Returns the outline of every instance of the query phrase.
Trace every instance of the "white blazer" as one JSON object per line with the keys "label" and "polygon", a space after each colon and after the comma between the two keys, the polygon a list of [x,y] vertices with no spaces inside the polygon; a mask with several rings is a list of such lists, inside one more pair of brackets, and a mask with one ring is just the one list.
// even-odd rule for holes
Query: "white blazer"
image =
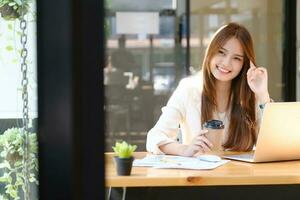
{"label": "white blazer", "polygon": [[[190,144],[195,135],[202,129],[201,124],[201,99],[203,82],[202,73],[200,72],[195,75],[185,78],[181,80],[178,86],[170,98],[166,106],[162,107],[162,113],[159,119],[153,128],[148,132],[147,137],[146,147],[147,151],[156,154],[164,154],[159,148],[160,145],[162,145],[173,142],[177,142],[178,133],[182,132],[181,133],[182,140],[182,144]],[[227,131],[226,127],[227,127],[229,120],[230,116],[224,116],[223,122],[225,126],[224,134],[222,139],[224,143],[226,141]],[[261,111],[257,105],[257,118],[260,122],[261,115]],[[219,116],[216,112],[214,116],[217,120]]]}

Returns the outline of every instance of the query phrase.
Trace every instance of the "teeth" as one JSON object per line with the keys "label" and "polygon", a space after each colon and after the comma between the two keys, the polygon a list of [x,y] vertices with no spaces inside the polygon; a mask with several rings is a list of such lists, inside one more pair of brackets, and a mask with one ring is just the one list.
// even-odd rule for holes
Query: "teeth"
{"label": "teeth", "polygon": [[224,68],[217,66],[217,67],[220,71],[225,73],[229,73],[230,71]]}

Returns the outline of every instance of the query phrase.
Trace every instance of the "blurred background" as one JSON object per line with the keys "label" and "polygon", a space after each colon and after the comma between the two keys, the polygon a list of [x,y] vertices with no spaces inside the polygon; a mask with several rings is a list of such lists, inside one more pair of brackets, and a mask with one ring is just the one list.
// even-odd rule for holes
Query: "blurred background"
{"label": "blurred background", "polygon": [[139,150],[145,150],[146,133],[154,125],[161,113],[161,107],[165,105],[168,99],[177,85],[179,80],[200,70],[205,50],[214,32],[222,25],[229,22],[237,22],[246,26],[253,36],[258,66],[267,67],[269,74],[269,90],[272,97],[275,101],[285,101],[284,95],[285,85],[283,73],[284,17],[284,0],[255,0],[251,1],[237,0],[208,0],[204,1],[192,0],[188,1],[166,0],[162,1],[140,0],[107,0],[105,25],[106,31],[106,65],[104,69],[104,79],[106,102],[105,106],[106,116],[106,141],[107,151],[111,151],[111,146],[118,140],[124,139],[138,145]]}

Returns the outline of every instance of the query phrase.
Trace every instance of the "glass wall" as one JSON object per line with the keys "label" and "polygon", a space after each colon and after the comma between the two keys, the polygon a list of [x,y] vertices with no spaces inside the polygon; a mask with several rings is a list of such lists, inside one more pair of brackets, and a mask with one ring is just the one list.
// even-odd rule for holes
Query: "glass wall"
{"label": "glass wall", "polygon": [[0,83],[1,98],[0,99],[0,199],[38,199],[37,189],[38,185],[37,175],[38,169],[37,140],[36,130],[37,106],[36,48],[36,10],[35,1],[13,1],[1,1],[0,8]]}
{"label": "glass wall", "polygon": [[138,150],[145,150],[146,133],[153,125],[158,118],[161,112],[161,108],[165,103],[176,86],[178,81],[185,75],[186,50],[181,44],[185,37],[184,30],[186,25],[185,8],[185,4],[181,2],[178,4],[173,0],[157,1],[154,3],[150,0],[113,0],[107,1],[106,8],[106,47],[107,45],[106,65],[103,70],[105,75],[104,80],[106,100],[106,127],[107,151],[112,151],[111,146],[118,140],[124,140],[138,145]]}
{"label": "glass wall", "polygon": [[138,1],[120,0],[108,0],[106,6],[106,41],[107,51],[104,82],[106,98],[106,133],[107,151],[111,151],[111,147],[115,141],[124,139],[138,145],[140,150],[145,150],[146,133],[154,125],[161,113],[161,107],[166,104],[167,100],[181,78],[187,75],[192,74],[200,70],[205,50],[214,32],[222,25],[229,22],[236,22],[245,25],[253,36],[256,56],[258,66],[267,67],[269,78],[269,89],[271,97],[276,101],[283,101],[283,93],[284,85],[282,79],[283,51],[283,0],[256,0],[252,1],[236,0],[210,0],[204,1],[190,0],[190,19],[189,56],[186,52],[187,44],[186,1],[178,1],[174,0],[153,2],[149,0]]}
{"label": "glass wall", "polygon": [[240,23],[247,27],[251,33],[253,38],[257,62],[257,65],[267,68],[269,77],[269,87],[270,95],[277,101],[282,101],[283,97],[282,90],[283,86],[282,81],[282,67],[283,19],[283,0],[255,0],[251,1],[237,0],[209,0],[205,1],[191,0],[191,36],[190,40],[191,46],[191,64],[194,69],[199,69],[202,63],[205,50],[212,35],[221,25],[230,22],[235,22]]}

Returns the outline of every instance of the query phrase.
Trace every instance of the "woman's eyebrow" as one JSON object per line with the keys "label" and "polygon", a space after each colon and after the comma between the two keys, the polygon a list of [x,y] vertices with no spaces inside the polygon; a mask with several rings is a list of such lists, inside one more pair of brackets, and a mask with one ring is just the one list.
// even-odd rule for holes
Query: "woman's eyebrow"
{"label": "woman's eyebrow", "polygon": [[[243,58],[245,56],[238,54],[233,54],[236,56]],[[227,52],[229,51],[223,47],[221,47],[221,49]]]}

